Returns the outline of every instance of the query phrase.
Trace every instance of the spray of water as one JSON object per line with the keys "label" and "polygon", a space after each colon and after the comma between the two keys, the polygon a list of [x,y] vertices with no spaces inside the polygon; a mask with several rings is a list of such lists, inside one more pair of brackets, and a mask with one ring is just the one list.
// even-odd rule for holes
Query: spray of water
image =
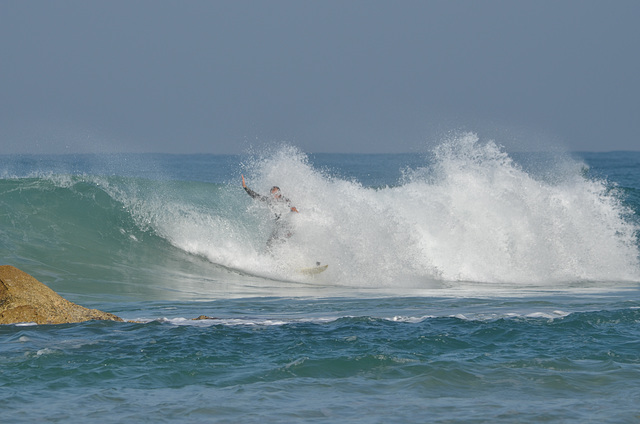
{"label": "spray of water", "polygon": [[389,286],[404,281],[468,281],[551,284],[561,281],[599,280],[639,280],[637,228],[628,217],[631,212],[625,208],[614,190],[605,182],[584,178],[579,162],[567,161],[553,172],[536,174],[521,167],[502,149],[492,142],[481,143],[474,134],[466,134],[441,143],[422,167],[406,171],[402,180],[390,187],[368,188],[356,181],[341,179],[328,170],[315,169],[304,154],[292,146],[283,146],[247,160],[241,165],[249,184],[256,191],[266,194],[272,185],[278,185],[300,212],[289,217],[293,235],[285,242],[266,250],[265,244],[273,225],[272,213],[260,202],[253,201],[241,190],[239,177],[211,193],[211,204],[198,204],[189,199],[195,196],[174,193],[143,202],[129,201],[137,207],[136,214],[177,247],[224,266],[279,279],[304,279],[295,270],[321,262],[331,266],[322,276],[324,282],[372,287]]}

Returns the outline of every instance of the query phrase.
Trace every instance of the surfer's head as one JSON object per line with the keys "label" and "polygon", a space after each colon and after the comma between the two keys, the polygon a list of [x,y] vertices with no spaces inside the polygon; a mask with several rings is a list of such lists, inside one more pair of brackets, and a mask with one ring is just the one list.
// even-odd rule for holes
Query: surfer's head
{"label": "surfer's head", "polygon": [[282,196],[280,190],[280,188],[276,186],[273,186],[270,191],[270,194],[275,198],[279,198]]}

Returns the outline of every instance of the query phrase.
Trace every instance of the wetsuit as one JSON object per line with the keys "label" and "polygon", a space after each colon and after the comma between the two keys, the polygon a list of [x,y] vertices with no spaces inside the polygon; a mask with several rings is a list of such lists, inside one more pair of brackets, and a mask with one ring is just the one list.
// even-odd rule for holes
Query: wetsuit
{"label": "wetsuit", "polygon": [[267,246],[271,247],[275,241],[284,241],[285,238],[291,237],[292,233],[290,224],[285,218],[281,219],[282,215],[285,213],[296,211],[292,206],[290,201],[283,196],[276,198],[272,196],[265,196],[259,194],[247,187],[243,187],[246,192],[253,198],[265,202],[274,214],[275,218],[275,227],[267,242]]}

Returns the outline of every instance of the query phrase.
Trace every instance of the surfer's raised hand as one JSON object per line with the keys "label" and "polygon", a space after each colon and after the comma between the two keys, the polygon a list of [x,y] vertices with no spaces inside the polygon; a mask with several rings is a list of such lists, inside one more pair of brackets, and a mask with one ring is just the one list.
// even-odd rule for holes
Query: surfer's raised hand
{"label": "surfer's raised hand", "polygon": [[246,184],[243,174],[241,174],[242,180],[242,184],[243,188],[246,188],[247,187]]}
{"label": "surfer's raised hand", "polygon": [[293,212],[299,213],[299,212],[296,207],[292,207],[289,209]]}

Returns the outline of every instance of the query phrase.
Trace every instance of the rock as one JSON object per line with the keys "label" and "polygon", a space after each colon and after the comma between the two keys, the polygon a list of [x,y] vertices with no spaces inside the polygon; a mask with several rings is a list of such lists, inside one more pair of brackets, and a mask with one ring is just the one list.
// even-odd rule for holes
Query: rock
{"label": "rock", "polygon": [[200,315],[200,316],[196,318],[192,318],[192,320],[211,320],[218,319],[218,318],[206,316],[207,315]]}
{"label": "rock", "polygon": [[105,320],[122,321],[122,319],[112,314],[80,306],[65,299],[30,275],[12,266],[0,266],[0,324],[8,324],[24,322],[34,322],[38,324],[54,324],[82,322],[92,320]]}

